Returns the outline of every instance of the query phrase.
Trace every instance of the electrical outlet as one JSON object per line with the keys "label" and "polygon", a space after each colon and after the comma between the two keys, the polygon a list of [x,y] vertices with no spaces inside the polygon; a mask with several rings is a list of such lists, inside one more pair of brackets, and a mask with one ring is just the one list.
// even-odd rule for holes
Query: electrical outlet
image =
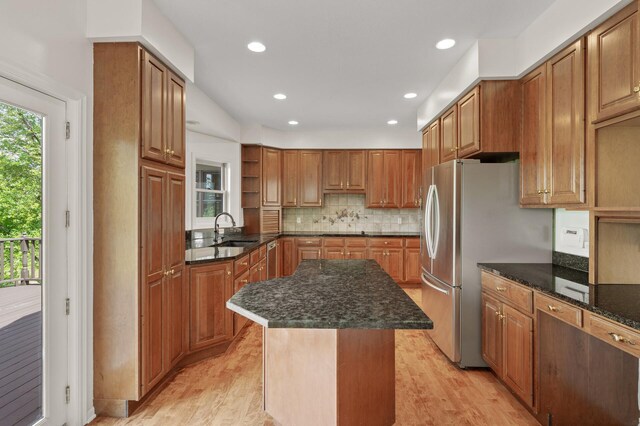
{"label": "electrical outlet", "polygon": [[301,224],[301,217],[297,217],[296,219],[296,223],[299,224]]}
{"label": "electrical outlet", "polygon": [[397,220],[397,222],[399,225],[402,224],[402,217],[398,217]]}

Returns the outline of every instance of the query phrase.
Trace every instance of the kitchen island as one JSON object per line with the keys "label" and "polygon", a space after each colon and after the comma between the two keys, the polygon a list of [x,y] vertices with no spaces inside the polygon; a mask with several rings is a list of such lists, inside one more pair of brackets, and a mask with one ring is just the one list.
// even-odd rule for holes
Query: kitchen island
{"label": "kitchen island", "polygon": [[264,409],[282,425],[345,424],[388,425],[395,423],[395,329],[430,329],[434,324],[374,260],[314,260],[302,262],[293,276],[246,285],[227,302],[228,308],[263,326]]}

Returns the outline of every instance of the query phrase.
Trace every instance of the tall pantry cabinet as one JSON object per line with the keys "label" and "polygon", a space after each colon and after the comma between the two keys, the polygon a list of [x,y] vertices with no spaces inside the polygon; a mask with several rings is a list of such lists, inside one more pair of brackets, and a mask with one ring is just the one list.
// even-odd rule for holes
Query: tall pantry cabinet
{"label": "tall pantry cabinet", "polygon": [[140,399],[174,367],[188,347],[188,292],[184,263],[185,241],[185,86],[184,81],[160,61],[136,43],[96,43],[94,47],[94,343],[94,404],[98,414],[126,417]]}

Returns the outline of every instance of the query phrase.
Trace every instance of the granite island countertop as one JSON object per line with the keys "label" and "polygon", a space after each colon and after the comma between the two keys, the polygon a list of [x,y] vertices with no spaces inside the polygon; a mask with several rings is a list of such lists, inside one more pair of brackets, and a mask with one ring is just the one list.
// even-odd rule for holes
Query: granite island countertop
{"label": "granite island countertop", "polygon": [[410,232],[392,232],[388,233],[374,232],[345,233],[335,232],[318,232],[295,231],[291,232],[282,232],[278,234],[264,234],[232,235],[225,238],[224,241],[230,241],[253,242],[243,247],[216,247],[215,245],[218,241],[212,238],[206,238],[193,241],[188,241],[187,248],[185,252],[185,263],[188,265],[208,263],[219,261],[224,261],[233,260],[250,253],[262,245],[279,238],[286,237],[342,237],[347,238],[351,237],[374,238],[415,238],[420,236],[420,233]]}
{"label": "granite island countertop", "polygon": [[549,263],[479,263],[478,267],[482,270],[498,275],[592,312],[640,331],[640,285],[632,284],[608,284],[590,285],[588,279],[588,273]]}
{"label": "granite island countertop", "polygon": [[374,260],[305,260],[298,268],[292,276],[248,284],[241,288],[226,304],[229,309],[268,328],[367,329],[432,329],[433,323],[420,308],[393,280]]}

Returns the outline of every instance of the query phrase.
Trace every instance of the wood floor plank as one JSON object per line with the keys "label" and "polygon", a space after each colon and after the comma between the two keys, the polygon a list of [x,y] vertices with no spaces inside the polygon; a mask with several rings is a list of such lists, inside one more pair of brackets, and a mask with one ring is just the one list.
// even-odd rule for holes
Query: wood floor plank
{"label": "wood floor plank", "polygon": [[[435,425],[539,425],[535,419],[488,370],[480,369],[461,370],[449,362],[422,330],[398,330],[396,334],[396,425],[422,426]],[[224,354],[182,369],[168,386],[129,419],[97,418],[91,425],[158,425],[177,424],[200,425],[274,425],[273,419],[262,410],[262,329],[255,324],[250,326]],[[408,288],[407,292],[416,302],[420,303],[420,289]]]}

